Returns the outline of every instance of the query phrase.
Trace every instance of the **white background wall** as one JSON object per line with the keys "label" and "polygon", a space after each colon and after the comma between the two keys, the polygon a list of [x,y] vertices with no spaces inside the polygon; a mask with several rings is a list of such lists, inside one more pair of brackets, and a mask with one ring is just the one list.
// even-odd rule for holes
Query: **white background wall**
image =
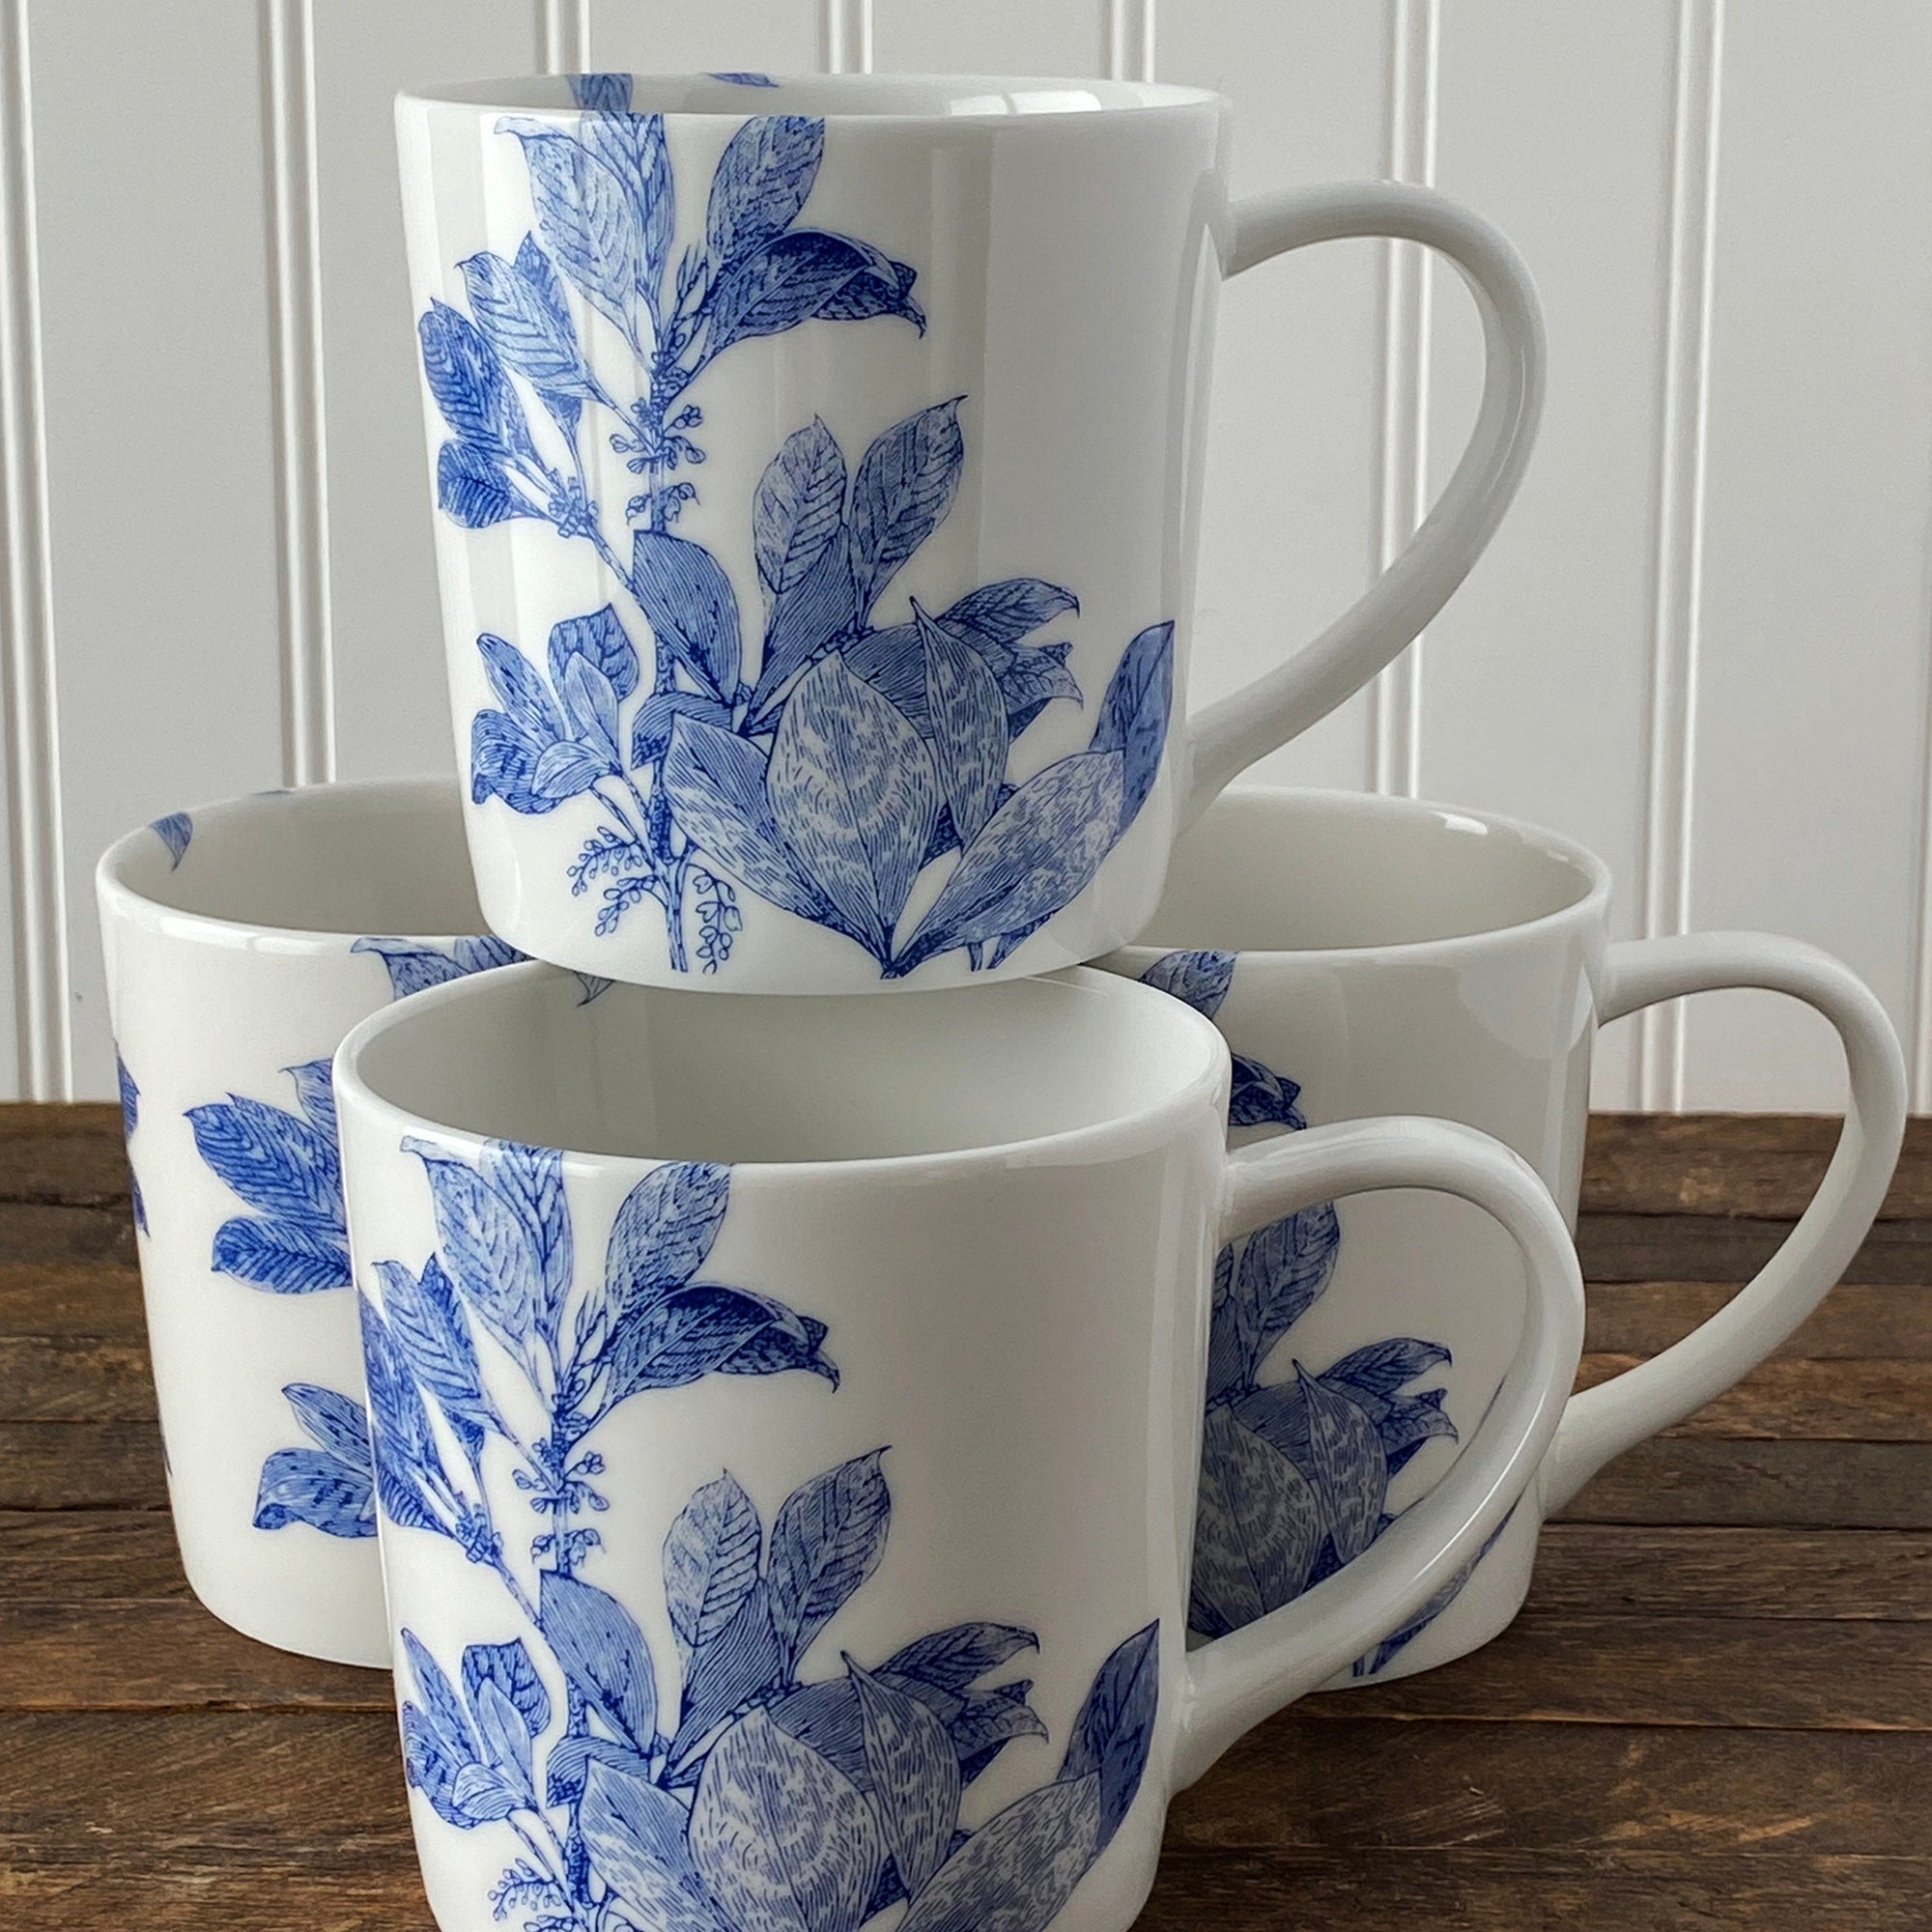
{"label": "white background wall", "polygon": [[[1433,182],[1494,216],[1529,257],[1548,308],[1551,384],[1541,448],[1505,532],[1422,647],[1266,770],[1492,807],[1545,820],[1597,845],[1617,869],[1624,932],[1763,924],[1833,947],[1873,981],[1906,1036],[1919,1110],[1932,1109],[1932,995],[1928,995],[1928,555],[1932,555],[1932,7],[1916,0],[0,0],[0,657],[10,890],[0,897],[0,1092],[101,1096],[113,1088],[89,872],[113,835],[179,805],[273,783],[439,768],[449,756],[387,102],[402,82],[552,67],[970,69],[1150,75],[1217,85],[1237,100],[1239,187],[1383,174]],[[1479,379],[1473,322],[1459,285],[1382,244],[1337,244],[1244,280],[1223,308],[1196,695],[1217,696],[1344,605],[1408,526],[1459,448]],[[1823,1028],[1767,999],[1735,995],[1670,1010],[1609,1037],[1597,1097],[1607,1106],[1834,1108],[1840,1076]]]}

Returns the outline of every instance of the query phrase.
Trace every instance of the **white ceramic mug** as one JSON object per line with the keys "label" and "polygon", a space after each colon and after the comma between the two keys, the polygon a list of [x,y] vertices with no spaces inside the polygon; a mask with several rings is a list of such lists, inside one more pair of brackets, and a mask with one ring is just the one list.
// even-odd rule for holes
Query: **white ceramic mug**
{"label": "white ceramic mug", "polygon": [[171,815],[118,841],[99,861],[97,883],[110,1013],[117,1041],[146,1312],[175,1524],[189,1584],[212,1612],[247,1634],[289,1650],[371,1666],[388,1663],[358,1344],[329,1080],[330,1057],[347,1029],[398,995],[519,956],[480,929],[454,786],[429,781],[355,784],[255,795]]}
{"label": "white ceramic mug", "polygon": [[[1435,1122],[1366,1122],[1227,1154],[1228,1052],[1211,1026],[1170,999],[1094,971],[904,1000],[718,999],[625,985],[584,1008],[568,974],[534,964],[435,990],[361,1024],[336,1058],[352,1235],[363,1304],[384,1563],[414,1827],[432,1907],[444,1932],[487,1932],[498,1908],[560,1927],[780,1928],[1126,1927],[1152,1881],[1166,1802],[1240,1733],[1401,1623],[1500,1521],[1546,1445],[1580,1347],[1581,1286],[1561,1216],[1518,1158],[1466,1129]],[[1333,1193],[1395,1185],[1443,1188],[1482,1205],[1520,1245],[1537,1284],[1515,1365],[1454,1472],[1347,1575],[1239,1634],[1190,1654],[1183,1641],[1210,1260],[1230,1236]]]}
{"label": "white ceramic mug", "polygon": [[[1136,933],[1155,904],[1175,831],[1239,770],[1319,719],[1389,661],[1443,604],[1495,530],[1527,460],[1543,386],[1542,323],[1523,266],[1489,224],[1424,188],[1368,182],[1228,201],[1229,103],[1178,86],[947,77],[598,74],[466,84],[402,96],[397,117],[454,723],[471,791],[467,831],[491,925],[531,955],[626,980],[762,992],[851,992],[1033,974],[1094,956]],[[1189,719],[1185,694],[1211,330],[1222,279],[1311,242],[1398,236],[1442,250],[1474,291],[1488,345],[1484,400],[1467,450],[1415,540],[1355,606],[1282,667]]]}
{"label": "white ceramic mug", "polygon": [[[1749,986],[1785,992],[1815,1008],[1841,1036],[1850,1077],[1845,1127],[1818,1192],[1776,1256],[1722,1310],[1661,1355],[1572,1400],[1537,1481],[1481,1561],[1351,1668],[1346,1682],[1409,1673],[1457,1657],[1495,1636],[1522,1605],[1541,1524],[1612,1457],[1691,1413],[1749,1371],[1799,1324],[1842,1273],[1878,1211],[1901,1144],[1906,1102],[1901,1052],[1883,1009],[1850,970],[1805,944],[1754,933],[1713,933],[1609,944],[1610,878],[1595,855],[1550,834],[1473,812],[1373,796],[1253,788],[1225,795],[1179,845],[1169,893],[1143,940],[1102,963],[1169,991],[1215,1019],[1236,1054],[1232,1121],[1236,1140],[1397,1110],[1475,1125],[1511,1146],[1539,1172],[1573,1223],[1577,1206],[1594,1039],[1601,1023],[1690,992]],[[1263,1577],[1238,1562],[1239,1546],[1345,1478],[1403,1510],[1456,1465],[1456,1443],[1482,1415],[1517,1340],[1501,1283],[1520,1276],[1508,1245],[1454,1205],[1408,1193],[1309,1211],[1224,1255],[1209,1376],[1201,1544],[1197,1548],[1192,1628],[1211,1635],[1292,1598],[1349,1555],[1325,1548],[1301,1571]],[[1363,1414],[1358,1460],[1344,1468],[1310,1455],[1309,1401],[1347,1400]],[[1271,1336],[1243,1325],[1254,1293],[1293,1303],[1293,1321]]]}

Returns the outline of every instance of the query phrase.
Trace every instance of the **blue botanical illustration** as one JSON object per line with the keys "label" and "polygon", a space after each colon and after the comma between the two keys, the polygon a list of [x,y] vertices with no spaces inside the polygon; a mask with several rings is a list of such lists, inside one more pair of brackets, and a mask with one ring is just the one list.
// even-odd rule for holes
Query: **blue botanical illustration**
{"label": "blue botanical illustration", "polygon": [[[295,1111],[236,1094],[185,1113],[202,1159],[251,1211],[225,1220],[213,1236],[212,1269],[275,1294],[305,1294],[353,1286],[330,1063],[326,1057],[285,1069],[295,1089]],[[254,1526],[276,1530],[298,1520],[333,1536],[374,1535],[373,1470],[362,1406],[347,1395],[307,1384],[293,1384],[283,1391],[311,1445],[273,1452],[264,1463]],[[493,935],[458,938],[448,952],[401,938],[363,937],[350,949],[381,957],[395,998],[524,957]],[[131,1137],[138,1094],[124,1064],[121,1070],[124,1122]],[[137,1181],[134,1197],[137,1225],[146,1230],[146,1216]],[[596,996],[586,981],[585,1001]]]}
{"label": "blue botanical illustration", "polygon": [[161,838],[171,853],[171,870],[178,868],[192,838],[193,827],[190,815],[185,812],[174,812],[153,822],[151,827]]}
{"label": "blue botanical illustration", "polygon": [[376,1535],[374,1470],[366,1413],[360,1402],[314,1384],[296,1383],[282,1390],[311,1446],[276,1450],[266,1459],[260,1477],[254,1526],[270,1530],[302,1521],[333,1536],[354,1539]]}
{"label": "blue botanical illustration", "polygon": [[[850,1932],[889,1910],[912,1932],[1047,1925],[1126,1815],[1147,1763],[1157,1694],[1157,1626],[1129,1636],[1098,1668],[1054,1776],[970,1833],[960,1826],[961,1796],[1010,1742],[1046,1737],[1025,1679],[986,1682],[1037,1639],[1024,1627],[977,1621],[933,1632],[867,1665],[848,1654],[831,1676],[806,1668],[815,1642],[879,1565],[893,1511],[881,1447],[814,1475],[785,1497],[769,1523],[729,1470],[701,1485],[669,1525],[659,1559],[677,1660],[661,1667],[630,1607],[582,1573],[597,1560],[603,1460],[587,1438],[623,1401],[715,1374],[814,1373],[837,1387],[823,1323],[771,1297],[700,1278],[729,1205],[728,1168],[670,1162],[650,1171],[619,1208],[600,1273],[580,1290],[560,1154],[491,1142],[473,1165],[420,1143],[439,1241],[422,1269],[381,1263],[382,1305],[361,1299],[382,1509],[399,1529],[441,1534],[502,1580],[511,1621],[445,1664],[407,1627],[402,1727],[408,1781],[452,1828],[504,1832],[509,1861],[489,1897],[499,1919],[521,1912],[528,1932]],[[498,1508],[513,1489],[538,1519],[526,1563]],[[542,1415],[536,1434],[507,1418]]]}
{"label": "blue botanical illustration", "polygon": [[416,941],[388,937],[360,937],[354,942],[351,952],[381,956],[391,981],[391,997],[396,999],[491,968],[520,962],[526,956],[494,935],[486,934],[455,938],[448,952]]}
{"label": "blue botanical illustration", "polygon": [[[1278,1348],[1329,1285],[1342,1244],[1334,1205],[1322,1202],[1257,1231],[1220,1251],[1213,1278],[1204,1443],[1189,1615],[1190,1628],[1205,1637],[1226,1634],[1299,1595],[1359,1554],[1395,1520],[1386,1506],[1389,1484],[1430,1438],[1457,1439],[1441,1387],[1411,1393],[1408,1385],[1452,1358],[1446,1346],[1397,1336],[1357,1348],[1318,1374],[1293,1359],[1290,1377],[1264,1379]],[[1267,1126],[1295,1131],[1305,1126],[1297,1084],[1246,1055],[1236,1053],[1230,1128]],[[1231,988],[1237,955],[1224,952],[1175,952],[1153,962],[1142,979],[1213,1018]],[[1451,1600],[1461,1580],[1386,1642],[1357,1674],[1378,1671]]]}
{"label": "blue botanical illustration", "polygon": [[[677,208],[662,116],[631,113],[629,75],[578,76],[579,128],[509,116],[498,129],[523,144],[537,225],[510,259],[486,251],[460,262],[470,314],[435,300],[418,324],[425,377],[451,437],[438,452],[438,503],[469,529],[530,518],[591,545],[624,599],[554,625],[542,660],[488,632],[476,640],[497,701],[471,723],[471,799],[537,816],[582,799],[596,819],[568,873],[573,894],[597,893],[600,936],[648,899],[663,916],[672,969],[717,972],[743,927],[742,892],[846,936],[897,978],[938,954],[964,950],[973,968],[995,965],[1085,888],[1144,804],[1160,767],[1173,694],[1173,625],[1151,625],[1125,648],[1087,748],[1013,783],[1013,743],[1054,698],[1081,701],[1065,643],[1026,640],[1078,602],[1068,588],[1033,577],[981,585],[933,614],[912,601],[895,622],[876,621],[877,600],[950,510],[965,457],[957,396],[917,412],[875,436],[855,466],[818,418],[788,435],[755,488],[751,527],[764,611],[754,633],[714,551],[672,527],[695,498],[703,412],[687,394],[715,358],[744,342],[813,322],[897,318],[923,331],[912,269],[856,239],[798,225],[823,157],[824,122],[795,115],[748,119],[728,143],[710,184],[703,233],[670,265]],[[609,445],[642,481],[614,538],[584,481],[585,417],[614,418]],[[584,328],[614,332],[647,393],[625,403],[599,377],[564,288],[577,291]],[[906,910],[927,867],[949,865],[936,898],[912,922]]]}
{"label": "blue botanical illustration", "polygon": [[298,1112],[232,1093],[225,1101],[191,1107],[186,1113],[201,1158],[252,1211],[227,1219],[216,1231],[210,1264],[213,1270],[272,1293],[296,1295],[352,1285],[329,1060],[319,1059],[285,1070],[295,1089]]}
{"label": "blue botanical illustration", "polygon": [[124,1130],[124,1143],[128,1151],[130,1185],[133,1218],[138,1232],[145,1234],[149,1231],[144,1200],[138,1177],[132,1166],[131,1141],[138,1125],[139,1090],[116,1045],[118,1086]]}

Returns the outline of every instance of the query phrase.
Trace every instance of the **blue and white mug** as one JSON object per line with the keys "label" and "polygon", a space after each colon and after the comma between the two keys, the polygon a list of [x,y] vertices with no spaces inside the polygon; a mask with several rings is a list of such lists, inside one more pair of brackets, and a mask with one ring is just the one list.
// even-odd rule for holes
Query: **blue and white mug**
{"label": "blue and white mug", "polygon": [[172,814],[117,841],[99,862],[97,888],[148,1326],[175,1527],[189,1585],[210,1611],[247,1634],[288,1650],[371,1667],[388,1663],[360,1358],[330,1079],[330,1056],[353,1024],[409,992],[519,957],[483,928],[464,857],[458,796],[448,782],[405,781],[265,793]]}
{"label": "blue and white mug", "polygon": [[[1236,1143],[1394,1111],[1456,1120],[1510,1145],[1539,1173],[1568,1218],[1577,1211],[1593,1050],[1600,1025],[1664,1000],[1734,986],[1776,990],[1811,1006],[1837,1033],[1847,1064],[1846,1122],[1815,1197],[1776,1253],[1732,1300],[1670,1349],[1568,1402],[1549,1455],[1492,1548],[1346,1674],[1346,1685],[1412,1673],[1464,1655],[1506,1628],[1527,1593],[1541,1524],[1610,1459],[1691,1413],[1753,1369],[1809,1314],[1849,1264],[1882,1203],[1901,1146],[1907,1100],[1901,1049],[1880,1003],[1845,965],[1800,942],[1759,933],[1706,933],[1610,943],[1611,880],[1601,859],[1552,833],[1472,811],[1370,795],[1251,788],[1222,797],[1178,845],[1170,891],[1140,943],[1100,962],[1211,1015],[1235,1053],[1232,1129]],[[1458,1443],[1482,1417],[1516,1346],[1520,1264],[1488,1224],[1457,1205],[1410,1191],[1303,1212],[1222,1256],[1209,1357],[1192,1629],[1207,1637],[1248,1624],[1358,1555],[1347,1546],[1303,1543],[1306,1561],[1264,1569],[1247,1560],[1318,1512],[1339,1479],[1396,1521],[1458,1467]],[[1358,1453],[1343,1468],[1310,1437],[1312,1406],[1350,1407]]]}
{"label": "blue and white mug", "polygon": [[[1374,1121],[1227,1154],[1228,1052],[1208,1022],[1151,990],[1092,971],[903,1000],[718,999],[621,985],[585,1007],[569,973],[531,964],[433,990],[357,1027],[335,1061],[408,1780],[428,1897],[443,1932],[486,1932],[506,1916],[567,1928],[683,1932],[1125,1928],[1151,1885],[1167,1801],[1243,1731],[1396,1628],[1495,1527],[1545,1446],[1580,1347],[1581,1282],[1559,1214],[1523,1164],[1478,1134],[1435,1122]],[[1520,1246],[1537,1285],[1515,1366],[1454,1472],[1348,1573],[1237,1636],[1190,1652],[1183,1639],[1211,1257],[1227,1237],[1320,1199],[1388,1185],[1443,1188],[1480,1204]]]}
{"label": "blue and white mug", "polygon": [[[1541,320],[1524,268],[1492,227],[1424,188],[1350,184],[1229,202],[1229,103],[1190,89],[1118,82],[734,74],[669,77],[596,74],[460,85],[402,96],[397,116],[453,713],[480,901],[494,928],[530,954],[620,980],[756,992],[857,992],[1035,974],[1094,956],[1132,936],[1155,906],[1175,832],[1239,770],[1321,718],[1390,660],[1443,604],[1494,531],[1527,461],[1543,385]],[[1484,401],[1466,453],[1414,542],[1351,610],[1278,669],[1189,719],[1185,697],[1211,331],[1222,279],[1288,250],[1344,236],[1399,236],[1445,252],[1475,291],[1488,344]]]}

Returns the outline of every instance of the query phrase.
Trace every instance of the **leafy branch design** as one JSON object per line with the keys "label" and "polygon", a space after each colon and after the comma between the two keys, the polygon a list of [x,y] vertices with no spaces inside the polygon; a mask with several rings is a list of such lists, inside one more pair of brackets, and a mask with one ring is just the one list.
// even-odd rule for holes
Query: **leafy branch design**
{"label": "leafy branch design", "polygon": [[117,1045],[115,1051],[119,1095],[124,1132],[124,1145],[128,1151],[129,1172],[132,1212],[137,1233],[149,1233],[148,1219],[140,1181],[132,1167],[131,1142],[139,1122],[139,1090]]}
{"label": "leafy branch design", "polygon": [[[1385,1507],[1389,1484],[1430,1439],[1458,1437],[1440,1387],[1408,1394],[1408,1384],[1452,1358],[1443,1345],[1402,1336],[1367,1344],[1316,1374],[1295,1359],[1289,1379],[1264,1380],[1270,1358],[1329,1285],[1340,1253],[1341,1228],[1333,1204],[1323,1202],[1264,1228],[1220,1251],[1214,1271],[1203,1455],[1189,1615],[1190,1628],[1204,1637],[1225,1635],[1298,1596],[1366,1549],[1395,1520]],[[1302,1129],[1298,1085],[1251,1057],[1236,1052],[1229,1126]],[[1237,955],[1223,952],[1175,952],[1156,960],[1141,977],[1212,1019],[1231,988]],[[1378,1671],[1452,1600],[1468,1572],[1355,1667],[1361,1676]]]}
{"label": "leafy branch design", "polygon": [[[651,643],[648,667],[614,603],[553,626],[543,668],[500,636],[477,639],[496,700],[471,723],[471,799],[535,816],[583,799],[597,817],[567,875],[575,895],[597,890],[600,937],[648,899],[661,909],[672,970],[697,967],[712,974],[728,959],[743,923],[740,892],[847,936],[895,978],[962,947],[974,968],[996,964],[1084,888],[1146,802],[1164,749],[1172,693],[1172,624],[1144,630],[1122,655],[1088,749],[1013,784],[1011,746],[1050,701],[1082,696],[1066,666],[1069,644],[1025,641],[1077,601],[1069,589],[1031,577],[980,586],[934,616],[914,604],[899,622],[875,623],[877,600],[949,512],[965,456],[956,397],[918,412],[876,436],[855,468],[820,419],[789,435],[758,483],[751,522],[765,621],[753,667],[735,587],[713,552],[671,528],[695,498],[702,409],[686,395],[714,359],[741,342],[817,321],[900,318],[923,331],[911,268],[854,239],[798,225],[824,154],[824,122],[795,115],[749,119],[732,137],[710,183],[704,232],[669,270],[677,203],[662,116],[632,113],[625,76],[581,76],[579,128],[511,116],[498,128],[523,143],[536,223],[511,260],[485,251],[461,262],[470,315],[434,300],[418,325],[426,380],[451,436],[438,453],[438,503],[471,530],[521,517],[590,543]],[[585,483],[583,423],[592,409],[618,422],[608,443],[644,482],[614,539]],[[596,372],[591,329],[646,374],[646,394],[624,403]],[[957,853],[937,898],[902,936],[899,926],[923,871]],[[526,391],[548,422],[542,453]],[[584,308],[582,334],[565,285]]]}
{"label": "leafy branch design", "polygon": [[[848,1932],[903,1901],[912,1932],[985,1922],[1044,1927],[1119,1827],[1146,1768],[1157,1688],[1156,1626],[1129,1637],[1100,1667],[1056,1776],[969,1834],[958,1824],[961,1795],[1009,1742],[1045,1735],[1024,1681],[983,1682],[1037,1639],[1020,1626],[966,1623],[921,1637],[868,1669],[847,1656],[840,1677],[801,1677],[811,1645],[876,1569],[890,1532],[891,1499],[880,1448],[814,1476],[788,1495],[769,1525],[728,1470],[699,1489],[672,1522],[662,1550],[663,1590],[678,1651],[680,1690],[661,1704],[658,1669],[632,1610],[581,1574],[599,1538],[571,1520],[601,1508],[602,1456],[583,1445],[602,1420],[633,1396],[720,1374],[815,1373],[837,1387],[824,1324],[765,1295],[697,1280],[728,1208],[729,1170],[678,1162],[653,1168],[619,1208],[599,1279],[581,1291],[558,1154],[492,1142],[473,1166],[418,1144],[434,1203],[440,1245],[419,1274],[394,1261],[378,1264],[382,1304],[362,1298],[381,1505],[397,1526],[445,1535],[501,1579],[523,1633],[467,1648],[452,1672],[405,1628],[411,1695],[402,1710],[407,1776],[443,1822],[464,1831],[502,1827],[518,1846],[490,1897],[498,1918],[523,1910],[530,1932]],[[498,1513],[504,1472],[542,1523],[526,1561],[512,1554]],[[548,1418],[534,1436],[505,1419],[513,1409]]]}
{"label": "leafy branch design", "polygon": [[[274,1294],[301,1295],[353,1286],[330,1060],[319,1059],[285,1069],[296,1090],[297,1111],[239,1094],[188,1109],[186,1117],[202,1160],[251,1211],[226,1220],[213,1236],[212,1269]],[[295,1382],[282,1390],[308,1443],[270,1452],[261,1471],[253,1524],[273,1531],[300,1521],[327,1535],[355,1540],[375,1535],[374,1469],[363,1406],[352,1397],[312,1384]],[[356,938],[350,951],[381,958],[394,999],[523,957],[493,934],[456,938],[448,952],[412,940],[379,937]],[[130,1139],[137,1118],[138,1093],[124,1064],[121,1068],[124,1123]],[[133,1195],[137,1227],[147,1228],[138,1181]],[[586,1000],[602,987],[586,981]],[[180,838],[185,852],[191,827]]]}

